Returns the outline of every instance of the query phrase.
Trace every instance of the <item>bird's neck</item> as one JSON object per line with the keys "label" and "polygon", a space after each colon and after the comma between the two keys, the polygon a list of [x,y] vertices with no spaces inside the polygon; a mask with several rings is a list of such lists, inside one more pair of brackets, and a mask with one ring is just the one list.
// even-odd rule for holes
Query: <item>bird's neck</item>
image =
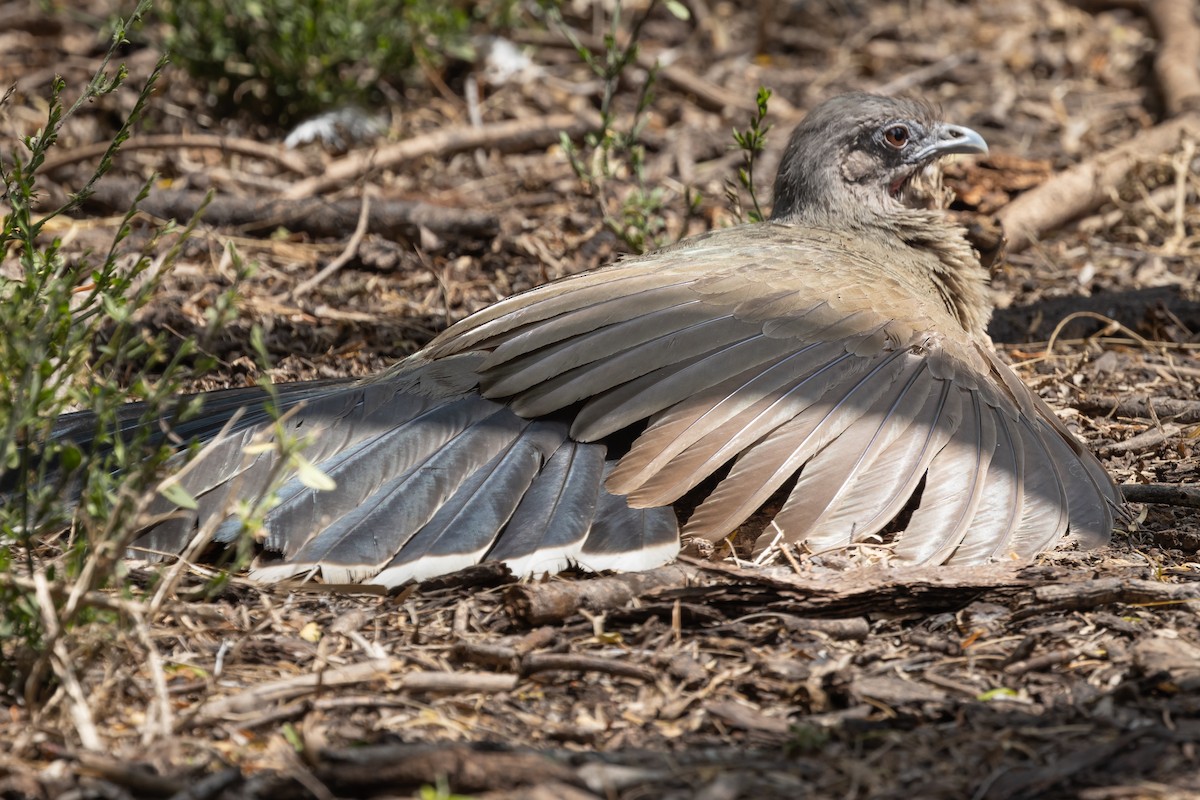
{"label": "bird's neck", "polygon": [[942,300],[948,313],[971,335],[986,339],[986,329],[993,309],[987,286],[988,275],[968,241],[965,229],[950,222],[941,211],[894,207],[881,212],[869,204],[832,211],[815,206],[808,206],[778,222],[825,228],[853,237],[875,242],[884,248],[893,247],[898,240],[909,248],[909,253],[896,253],[889,267],[904,273],[905,279],[921,290],[927,287]]}
{"label": "bird's neck", "polygon": [[967,239],[965,229],[949,222],[941,212],[910,209],[889,218],[888,223],[908,246],[931,255],[929,278],[948,310],[969,334],[986,338],[986,330],[992,311],[992,304],[988,291],[988,274]]}

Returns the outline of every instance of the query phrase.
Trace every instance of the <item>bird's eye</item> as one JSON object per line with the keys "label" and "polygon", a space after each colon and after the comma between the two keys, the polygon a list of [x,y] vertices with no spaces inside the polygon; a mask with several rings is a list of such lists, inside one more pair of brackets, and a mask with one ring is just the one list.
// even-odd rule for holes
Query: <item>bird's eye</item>
{"label": "bird's eye", "polygon": [[895,150],[899,150],[905,147],[909,140],[910,133],[908,128],[903,125],[893,125],[884,132],[884,139],[887,145]]}

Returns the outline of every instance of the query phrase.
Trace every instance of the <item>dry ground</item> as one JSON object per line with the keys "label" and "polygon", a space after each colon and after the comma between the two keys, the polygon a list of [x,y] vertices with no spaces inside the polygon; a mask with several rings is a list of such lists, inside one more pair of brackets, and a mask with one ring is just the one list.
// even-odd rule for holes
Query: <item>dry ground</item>
{"label": "dry ground", "polygon": [[[1200,798],[1200,511],[1183,503],[1136,506],[1138,521],[1102,552],[1054,555],[1031,566],[836,574],[818,571],[802,558],[767,568],[690,561],[641,577],[565,577],[523,586],[488,568],[388,595],[238,584],[212,602],[179,597],[139,624],[85,628],[71,644],[91,723],[62,692],[34,712],[17,686],[0,693],[0,797],[308,797],[437,796],[576,798]],[[645,27],[643,53],[666,61],[646,131],[649,181],[664,189],[671,237],[731,221],[722,186],[735,172],[729,129],[747,124],[757,85],[771,86],[774,129],[759,175],[771,175],[791,120],[825,96],[850,89],[921,93],[988,137],[993,157],[951,170],[962,208],[991,216],[1067,169],[1133,140],[1133,150],[1085,188],[1109,200],[1068,225],[1053,221],[1062,199],[1034,214],[1054,228],[996,268],[994,338],[1021,373],[1099,453],[1122,484],[1199,484],[1200,212],[1195,105],[1184,105],[1197,64],[1156,59],[1188,25],[1154,26],[1142,3],[1060,0],[756,3],[694,1],[690,23],[659,11]],[[465,85],[478,67],[454,64],[436,83],[397,91],[385,140],[337,155],[315,146],[285,152],[280,131],[213,117],[184,74],[170,72],[152,112],[87,216],[55,230],[74,249],[105,246],[135,180],[159,171],[177,193],[150,200],[143,224],[208,187],[237,201],[226,219],[210,217],[145,322],[189,332],[232,273],[222,251],[229,240],[260,269],[245,287],[240,319],[217,345],[223,367],[213,384],[248,384],[257,374],[245,348],[251,323],[264,325],[279,379],[368,372],[414,349],[449,322],[513,290],[608,261],[623,250],[598,219],[631,183],[619,176],[601,199],[585,194],[555,142],[558,128],[591,118],[599,87],[559,37],[518,34],[535,69],[482,90],[482,134],[464,148],[443,134],[469,124]],[[18,87],[0,118],[6,142],[41,125],[46,87],[55,71],[80,87],[104,46],[96,22],[114,8],[99,0],[53,14],[30,2],[0,3],[0,85]],[[71,122],[50,176],[61,191],[77,186],[132,94],[97,102]],[[338,173],[339,165],[408,139],[429,145],[417,155]],[[1136,138],[1171,118],[1192,121],[1160,148]],[[125,55],[136,81],[154,64],[154,48],[134,45]],[[319,212],[252,206],[308,191]],[[366,188],[376,211],[363,237],[351,237]],[[295,288],[343,254],[345,265],[304,293]],[[703,192],[699,215],[683,216],[685,186]],[[1157,3],[1158,15],[1178,8],[1195,25],[1195,3]],[[625,108],[646,74],[629,70]],[[580,2],[579,31],[591,35],[591,12]],[[487,126],[520,119],[514,135]],[[135,592],[124,620],[143,613]]]}

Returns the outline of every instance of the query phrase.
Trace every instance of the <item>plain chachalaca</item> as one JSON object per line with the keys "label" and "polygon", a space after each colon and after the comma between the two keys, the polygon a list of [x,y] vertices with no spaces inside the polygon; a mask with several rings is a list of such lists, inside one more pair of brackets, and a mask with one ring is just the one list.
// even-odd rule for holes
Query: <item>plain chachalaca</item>
{"label": "plain chachalaca", "polygon": [[[972,563],[1037,554],[1067,537],[1086,547],[1108,541],[1120,497],[1099,463],[990,349],[985,273],[959,227],[908,200],[910,181],[944,155],[988,150],[976,131],[946,123],[920,103],[855,93],[833,99],[811,111],[791,137],[776,180],[771,220],[710,232],[671,247],[520,293],[453,325],[417,354],[366,381],[320,386],[301,384],[277,388],[287,430],[309,442],[304,455],[337,483],[334,490],[316,491],[293,476],[278,490],[279,503],[266,517],[265,551],[281,554],[253,569],[264,580],[319,572],[327,582],[368,581],[394,585],[497,558],[522,575],[566,568],[638,570],[670,561],[680,546],[675,503],[687,494],[693,507],[681,534],[715,541],[737,530],[774,496],[784,498],[757,540],[757,550],[781,540],[821,551],[888,535],[896,559],[912,563]],[[245,448],[270,422],[252,390],[210,394],[201,417],[178,428],[184,438],[212,439],[182,481],[201,506],[148,531],[138,543],[154,550],[180,551],[202,521],[229,508],[231,499],[265,491],[278,456],[271,450]],[[230,518],[217,529],[218,540],[232,541],[241,523]]]}

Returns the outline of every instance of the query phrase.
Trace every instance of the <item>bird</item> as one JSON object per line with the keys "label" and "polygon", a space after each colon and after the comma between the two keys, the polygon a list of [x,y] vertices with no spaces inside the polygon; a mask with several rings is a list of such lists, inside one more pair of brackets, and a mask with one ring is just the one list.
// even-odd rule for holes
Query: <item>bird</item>
{"label": "bird", "polygon": [[[421,350],[366,380],[277,385],[268,411],[257,388],[204,394],[200,415],[175,427],[180,440],[204,443],[177,481],[197,502],[187,510],[160,496],[155,523],[134,544],[154,553],[179,553],[205,524],[227,545],[243,534],[232,501],[274,492],[250,576],[263,582],[303,578],[397,586],[495,559],[521,577],[578,568],[589,571],[649,569],[675,559],[682,540],[718,542],[751,526],[755,554],[791,544],[819,555],[877,545],[893,563],[935,565],[1026,559],[1068,541],[1087,549],[1108,542],[1122,502],[1113,481],[1095,457],[995,353],[988,335],[988,275],[960,227],[914,198],[913,186],[947,155],[988,153],[980,133],[943,120],[934,106],[918,99],[850,93],[818,103],[796,126],[781,157],[769,219],[716,230],[510,296],[450,326]],[[303,443],[303,456],[324,478],[316,483],[263,443],[279,430]]]}

